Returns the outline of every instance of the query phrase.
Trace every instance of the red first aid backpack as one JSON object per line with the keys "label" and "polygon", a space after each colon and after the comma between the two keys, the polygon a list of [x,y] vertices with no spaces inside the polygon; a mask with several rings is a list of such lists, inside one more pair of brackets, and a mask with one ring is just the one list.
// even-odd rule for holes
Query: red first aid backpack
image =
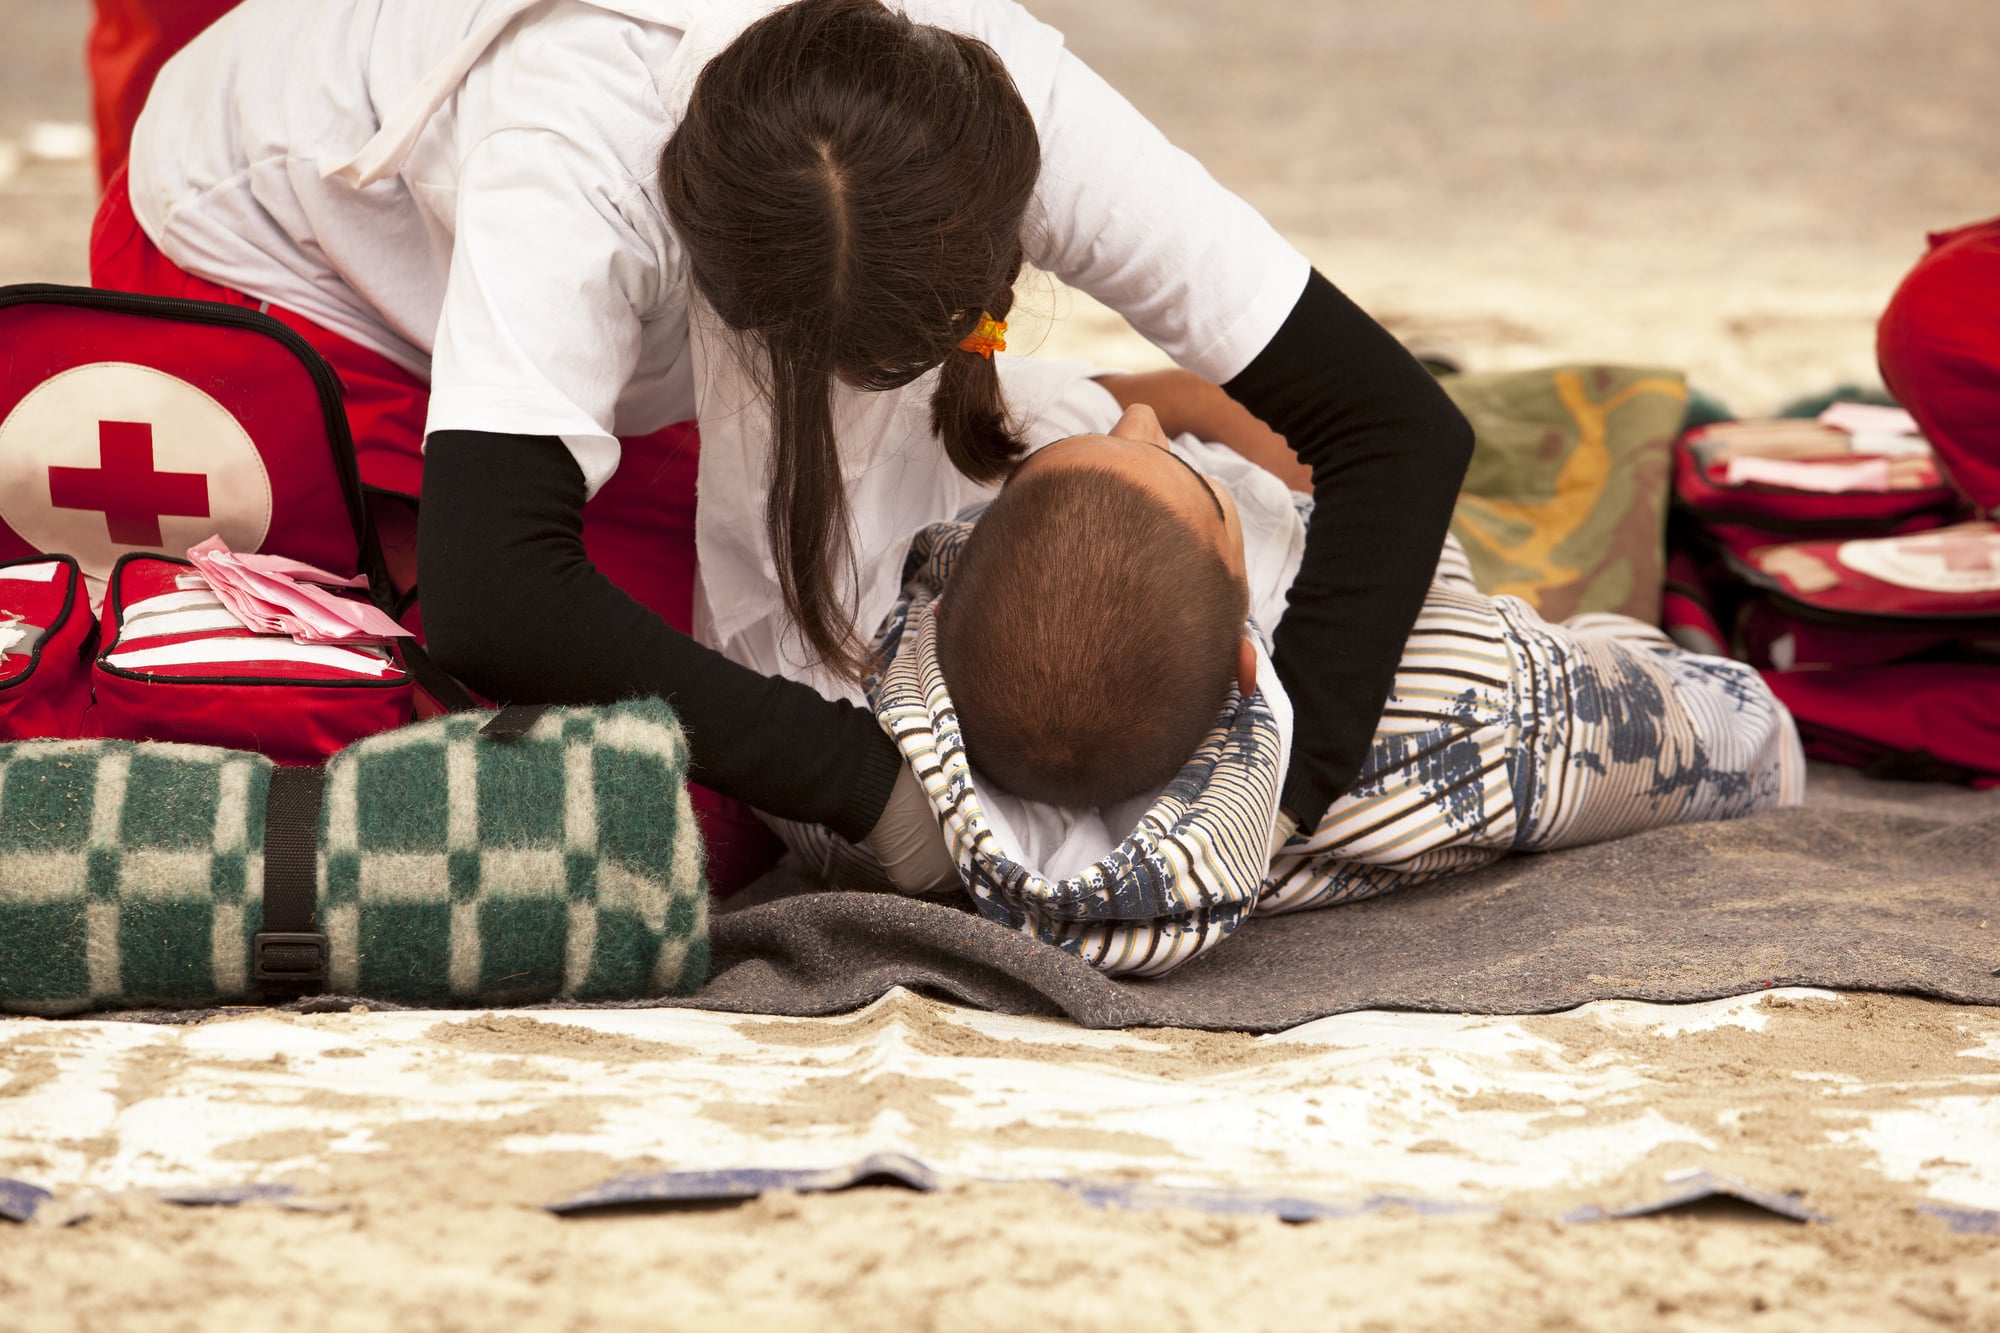
{"label": "red first aid backpack", "polygon": [[1860,456],[1847,449],[1842,433],[1812,421],[1723,422],[1689,431],[1676,445],[1675,536],[1665,603],[1669,631],[1688,647],[1725,653],[1757,665],[1795,714],[1810,755],[1893,773],[2000,780],[2000,524],[1975,520],[1968,504],[1947,484],[1923,443],[1913,438],[1892,457]]}
{"label": "red first aid backpack", "polygon": [[411,719],[412,677],[398,659],[358,686],[338,673],[303,671],[285,638],[261,658],[237,641],[255,636],[217,624],[193,636],[231,640],[204,658],[199,648],[136,647],[124,619],[135,599],[199,592],[179,562],[188,548],[218,533],[233,551],[283,554],[342,576],[367,575],[372,596],[386,609],[393,594],[368,519],[336,374],[298,334],[263,313],[228,305],[59,286],[0,287],[0,613],[41,614],[3,571],[56,557],[82,582],[68,614],[95,627],[90,604],[103,606],[103,628],[93,667],[95,707],[88,719],[75,715],[76,684],[52,667],[48,640],[30,669],[17,672],[12,651],[0,662],[0,690],[21,689],[19,700],[0,706],[0,736],[99,734],[247,746],[285,762],[314,762],[355,738]]}

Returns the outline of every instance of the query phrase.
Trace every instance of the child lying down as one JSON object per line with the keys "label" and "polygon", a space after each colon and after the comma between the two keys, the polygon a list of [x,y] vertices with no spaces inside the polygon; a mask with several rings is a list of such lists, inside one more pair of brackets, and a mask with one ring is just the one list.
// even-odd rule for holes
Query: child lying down
{"label": "child lying down", "polygon": [[[1032,440],[1063,436],[1025,459],[976,522],[936,523],[916,536],[906,568],[906,595],[878,637],[884,668],[870,698],[930,792],[980,911],[1113,971],[1156,976],[1213,945],[1250,915],[1333,905],[1471,869],[1506,854],[1581,845],[1664,825],[1743,816],[1800,800],[1805,766],[1791,718],[1748,665],[1684,652],[1657,630],[1625,617],[1594,614],[1551,625],[1520,599],[1480,594],[1456,543],[1448,541],[1358,783],[1310,830],[1279,823],[1290,709],[1268,660],[1269,638],[1300,560],[1309,500],[1234,450],[1167,434],[1149,407],[1123,408],[1084,366],[1009,361],[1006,389]],[[868,881],[867,855],[818,830],[779,828],[810,861],[845,884]]]}

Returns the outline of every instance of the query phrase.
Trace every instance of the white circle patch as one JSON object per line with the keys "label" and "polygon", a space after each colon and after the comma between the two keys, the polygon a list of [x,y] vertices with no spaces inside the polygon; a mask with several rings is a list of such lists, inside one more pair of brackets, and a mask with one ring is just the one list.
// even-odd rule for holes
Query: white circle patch
{"label": "white circle patch", "polygon": [[1862,574],[1897,587],[1930,592],[1966,594],[2000,591],[2000,528],[1989,525],[1965,525],[1898,537],[1842,543],[1835,551],[1838,561]]}
{"label": "white circle patch", "polygon": [[74,367],[36,386],[0,424],[0,518],[40,551],[74,555],[85,574],[103,579],[120,556],[135,549],[183,556],[188,548],[219,533],[232,550],[255,551],[268,534],[273,503],[269,475],[256,445],[235,417],[209,394],[160,370],[131,363],[105,362]]}

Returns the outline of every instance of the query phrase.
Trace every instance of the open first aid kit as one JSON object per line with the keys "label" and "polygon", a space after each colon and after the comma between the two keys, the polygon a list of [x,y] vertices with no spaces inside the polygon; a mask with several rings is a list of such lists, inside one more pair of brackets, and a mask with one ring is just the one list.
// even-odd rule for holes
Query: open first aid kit
{"label": "open first aid kit", "polygon": [[354,740],[414,719],[419,647],[394,624],[390,581],[368,520],[337,375],[296,332],[262,312],[221,304],[43,284],[0,289],[0,739],[87,735],[183,741],[257,750],[284,764],[315,763]]}
{"label": "open first aid kit", "polygon": [[1809,755],[1895,773],[2000,780],[2000,523],[1984,518],[1956,488],[1908,414],[1891,407],[1837,402],[1818,418],[1720,422],[1691,431],[1677,443],[1674,487],[1676,547],[1668,562],[1667,628],[1685,647],[1732,656],[1757,665],[1797,718]]}

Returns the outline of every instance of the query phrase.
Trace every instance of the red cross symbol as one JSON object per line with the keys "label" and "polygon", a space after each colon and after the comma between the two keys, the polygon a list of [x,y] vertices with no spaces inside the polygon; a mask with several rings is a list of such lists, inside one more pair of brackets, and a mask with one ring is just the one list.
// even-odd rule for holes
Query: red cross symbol
{"label": "red cross symbol", "polygon": [[1898,544],[1904,553],[1938,556],[1947,571],[1976,571],[1993,572],[2000,569],[1996,562],[1996,553],[2000,553],[2000,546],[1989,531],[1962,533],[1942,533],[1920,538],[1903,539]]}
{"label": "red cross symbol", "polygon": [[99,422],[100,468],[48,467],[51,506],[59,508],[103,511],[110,540],[117,545],[157,548],[163,541],[159,520],[162,515],[201,517],[210,515],[206,474],[200,473],[160,472],[154,471],[152,430],[148,423]]}

